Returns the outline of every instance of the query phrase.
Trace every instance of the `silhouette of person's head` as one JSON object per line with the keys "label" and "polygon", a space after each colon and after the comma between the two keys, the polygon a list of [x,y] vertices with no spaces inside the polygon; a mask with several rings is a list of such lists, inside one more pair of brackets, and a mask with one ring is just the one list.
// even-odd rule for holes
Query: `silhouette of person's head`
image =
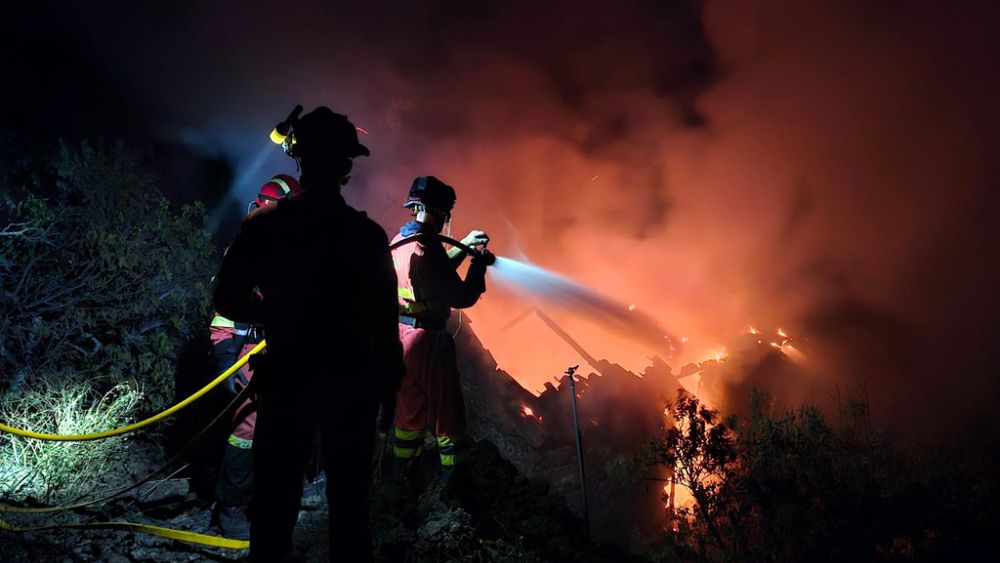
{"label": "silhouette of person's head", "polygon": [[451,219],[451,213],[456,200],[456,192],[452,187],[433,176],[423,176],[414,179],[409,191],[407,200],[403,206],[410,209],[416,221],[426,224],[437,232],[441,232]]}
{"label": "silhouette of person's head", "polygon": [[295,129],[295,155],[302,169],[302,178],[307,187],[318,187],[322,189],[337,189],[346,182],[353,165],[353,158],[360,156],[369,156],[369,150],[359,142],[356,127],[345,116],[334,112],[325,106],[321,106],[301,118],[297,123]]}

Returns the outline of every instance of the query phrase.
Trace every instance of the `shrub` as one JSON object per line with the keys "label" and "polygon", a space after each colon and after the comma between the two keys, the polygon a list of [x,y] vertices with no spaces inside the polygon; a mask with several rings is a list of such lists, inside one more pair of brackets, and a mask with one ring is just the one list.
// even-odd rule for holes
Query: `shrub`
{"label": "shrub", "polygon": [[[10,434],[0,434],[0,488],[7,500],[23,500],[29,497],[48,503],[71,500],[93,489],[95,484],[105,482],[107,473],[114,473],[121,468],[121,456],[126,453],[126,438],[120,437],[84,442],[52,442],[18,437]],[[87,383],[77,383],[72,385],[50,384],[15,397],[10,393],[5,394],[0,402],[0,417],[13,425],[51,433],[72,434],[99,432],[127,424],[142,396],[134,386],[122,382],[96,399]]]}
{"label": "shrub", "polygon": [[814,407],[804,407],[775,416],[764,411],[759,394],[752,402],[751,414],[747,421],[725,420],[683,391],[668,408],[675,425],[652,451],[658,462],[676,473],[677,486],[689,488],[695,503],[680,508],[675,530],[664,539],[658,561],[738,561],[745,562],[966,560],[991,539],[997,527],[996,462],[978,451],[945,451],[929,456],[872,427],[865,404],[853,401],[843,406],[841,423],[832,427]]}
{"label": "shrub", "polygon": [[126,381],[141,380],[146,391],[144,410],[157,411],[173,399],[174,365],[182,344],[201,328],[208,313],[208,284],[215,265],[202,207],[188,204],[175,212],[157,189],[155,179],[145,172],[137,155],[122,146],[84,143],[75,147],[65,145],[57,156],[15,166],[0,178],[0,367],[0,390],[18,394],[30,391],[51,374],[61,373],[67,383],[87,380],[98,394]]}

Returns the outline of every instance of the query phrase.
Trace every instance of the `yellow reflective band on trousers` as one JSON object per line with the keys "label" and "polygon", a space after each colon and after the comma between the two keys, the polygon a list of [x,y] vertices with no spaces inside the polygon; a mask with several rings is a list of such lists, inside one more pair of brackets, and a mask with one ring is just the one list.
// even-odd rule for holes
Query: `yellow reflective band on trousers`
{"label": "yellow reflective band on trousers", "polygon": [[127,530],[192,543],[230,549],[247,549],[250,545],[250,541],[226,538],[156,526],[145,524],[115,521],[111,522],[96,522],[23,528],[16,527],[0,519],[0,530],[5,530],[13,532],[28,532],[49,530],[62,528],[81,529],[89,528],[102,529],[116,529]]}
{"label": "yellow reflective band on trousers", "polygon": [[441,465],[452,466],[465,461],[465,454],[464,449],[465,441],[463,436],[438,436],[437,441]]}
{"label": "yellow reflective band on trousers", "polygon": [[182,401],[163,411],[144,420],[120,428],[89,434],[76,434],[68,435],[43,433],[16,428],[0,423],[0,431],[9,433],[28,438],[52,441],[85,441],[102,439],[123,434],[134,431],[169,417],[189,405],[209,392],[246,364],[252,355],[258,353],[266,347],[266,341],[262,341],[211,382]]}
{"label": "yellow reflective band on trousers", "polygon": [[235,322],[227,318],[220,315],[215,315],[212,320],[210,324],[211,327],[226,328],[235,328]]}
{"label": "yellow reflective band on trousers", "polygon": [[393,453],[394,457],[401,459],[411,459],[421,454],[423,441],[424,431],[420,430],[405,430],[394,426]]}
{"label": "yellow reflective band on trousers", "polygon": [[235,434],[231,434],[228,438],[228,444],[240,449],[252,449],[253,440],[237,436]]}

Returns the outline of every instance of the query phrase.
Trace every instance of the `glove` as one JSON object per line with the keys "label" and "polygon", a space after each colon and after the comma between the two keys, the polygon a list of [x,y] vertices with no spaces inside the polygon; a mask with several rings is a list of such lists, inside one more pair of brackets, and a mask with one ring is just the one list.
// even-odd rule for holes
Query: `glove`
{"label": "glove", "polygon": [[487,244],[490,240],[489,236],[483,231],[477,230],[473,230],[465,237],[461,241],[464,245],[475,248],[475,247]]}

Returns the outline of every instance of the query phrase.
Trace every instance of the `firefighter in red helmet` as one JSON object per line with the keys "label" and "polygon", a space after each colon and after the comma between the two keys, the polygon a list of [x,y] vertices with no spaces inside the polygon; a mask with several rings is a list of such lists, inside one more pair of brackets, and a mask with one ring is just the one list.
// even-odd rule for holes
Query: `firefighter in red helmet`
{"label": "firefighter in red helmet", "polygon": [[[486,289],[484,276],[489,262],[488,255],[474,255],[464,281],[456,270],[465,257],[466,252],[456,247],[446,252],[441,242],[428,237],[421,239],[420,234],[440,234],[449,224],[456,197],[454,189],[436,178],[430,176],[415,178],[404,206],[411,210],[413,220],[405,224],[393,240],[394,245],[409,237],[417,237],[418,242],[398,246],[391,252],[398,279],[399,331],[407,370],[397,395],[393,447],[397,476],[408,471],[414,459],[420,455],[428,422],[432,419],[446,491],[456,491],[457,500],[461,500],[467,479],[462,465],[466,446],[466,412],[458,371],[453,337],[444,327],[452,309],[472,307]],[[473,230],[461,242],[467,246],[483,248],[489,239],[485,232]]]}
{"label": "firefighter in red helmet", "polygon": [[[247,509],[252,498],[253,484],[252,458],[251,453],[257,414],[255,404],[248,397],[233,414],[233,425],[224,450],[215,489],[216,506],[214,517],[224,536],[239,539],[249,539],[249,522],[247,516]],[[251,324],[235,322],[216,313],[210,324],[211,354],[216,373],[222,373],[264,339],[261,327]],[[300,183],[293,177],[282,173],[273,177],[261,187],[257,197],[248,204],[248,214],[259,208],[267,206],[285,198],[290,198],[300,191]],[[247,386],[253,376],[253,371],[248,362],[226,381],[226,388],[233,397]]]}
{"label": "firefighter in red helmet", "polygon": [[255,200],[251,201],[248,206],[248,214],[254,210],[276,202],[285,198],[291,197],[298,193],[301,189],[299,182],[292,176],[285,174],[277,174],[261,187]]}

